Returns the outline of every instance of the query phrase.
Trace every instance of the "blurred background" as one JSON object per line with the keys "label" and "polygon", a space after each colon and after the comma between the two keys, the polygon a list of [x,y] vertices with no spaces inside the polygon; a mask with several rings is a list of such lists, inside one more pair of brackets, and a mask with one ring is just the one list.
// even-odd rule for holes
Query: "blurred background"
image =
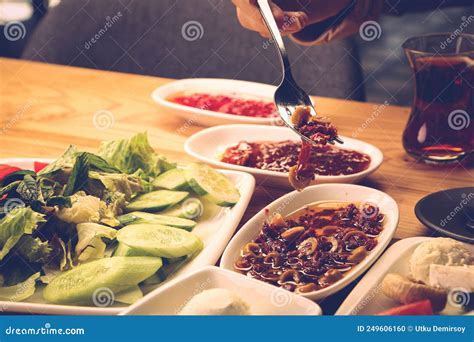
{"label": "blurred background", "polygon": [[[229,0],[29,0],[0,0],[0,57],[22,58],[45,62],[174,78],[197,77],[220,77],[242,79],[277,84],[280,76],[278,59],[269,41],[240,27],[236,19],[234,7]],[[410,36],[436,32],[454,32],[462,28],[463,32],[474,32],[474,1],[470,6],[440,7],[428,11],[404,14],[403,16],[385,15],[377,21],[380,30],[370,39],[356,35],[351,38],[321,46],[303,47],[288,41],[291,58],[298,78],[306,90],[313,95],[334,97],[410,106],[412,98],[412,85],[411,74],[401,44]]]}

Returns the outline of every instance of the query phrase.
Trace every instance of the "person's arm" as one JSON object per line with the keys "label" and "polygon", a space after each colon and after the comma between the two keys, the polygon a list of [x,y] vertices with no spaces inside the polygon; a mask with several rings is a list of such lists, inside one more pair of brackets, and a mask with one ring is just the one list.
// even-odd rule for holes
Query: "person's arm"
{"label": "person's arm", "polygon": [[[473,0],[333,0],[329,1],[317,0],[275,0],[270,2],[277,22],[283,35],[290,35],[297,42],[304,45],[314,45],[346,37],[356,33],[363,28],[363,24],[372,21],[376,21],[381,14],[401,15],[407,12],[423,11],[445,7],[471,5]],[[232,0],[236,6],[239,20],[244,27],[257,32],[266,37],[270,36],[258,9],[256,0]]]}

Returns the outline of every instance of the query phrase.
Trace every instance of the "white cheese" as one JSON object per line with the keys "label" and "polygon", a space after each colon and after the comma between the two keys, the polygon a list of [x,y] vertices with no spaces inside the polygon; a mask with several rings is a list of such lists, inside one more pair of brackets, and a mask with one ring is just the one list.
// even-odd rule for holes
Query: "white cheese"
{"label": "white cheese", "polygon": [[440,287],[446,289],[462,288],[470,291],[474,291],[474,266],[448,266],[435,264],[431,264],[429,271],[429,285],[436,287]]}

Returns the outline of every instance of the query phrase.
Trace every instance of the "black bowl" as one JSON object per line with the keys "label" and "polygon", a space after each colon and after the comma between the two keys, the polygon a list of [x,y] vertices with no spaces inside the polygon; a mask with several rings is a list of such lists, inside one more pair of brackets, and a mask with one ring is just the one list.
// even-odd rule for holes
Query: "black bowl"
{"label": "black bowl", "polygon": [[421,199],[415,206],[415,214],[420,221],[428,227],[442,234],[464,242],[474,243],[474,187],[464,187],[445,190],[431,194]]}

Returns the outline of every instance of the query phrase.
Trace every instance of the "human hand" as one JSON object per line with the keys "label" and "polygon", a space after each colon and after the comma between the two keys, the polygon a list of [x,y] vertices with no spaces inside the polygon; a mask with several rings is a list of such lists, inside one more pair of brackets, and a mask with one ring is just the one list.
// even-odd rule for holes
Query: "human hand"
{"label": "human hand", "polygon": [[[256,0],[232,0],[237,10],[237,16],[242,26],[250,30],[257,32],[264,37],[268,38],[271,36],[263,19],[258,8]],[[304,11],[285,11],[271,0],[269,3],[274,17],[282,35],[287,35],[295,33],[301,30],[307,25],[308,17]]]}
{"label": "human hand", "polygon": [[[307,26],[324,20],[334,16],[347,7],[352,0],[333,0],[329,2],[326,0],[303,0],[299,1],[289,0],[275,0],[269,2],[271,8],[276,21],[282,35],[289,35],[300,31]],[[250,30],[257,32],[264,37],[269,38],[270,34],[260,13],[256,0],[233,0],[234,5],[236,6],[238,19],[242,26]]]}

